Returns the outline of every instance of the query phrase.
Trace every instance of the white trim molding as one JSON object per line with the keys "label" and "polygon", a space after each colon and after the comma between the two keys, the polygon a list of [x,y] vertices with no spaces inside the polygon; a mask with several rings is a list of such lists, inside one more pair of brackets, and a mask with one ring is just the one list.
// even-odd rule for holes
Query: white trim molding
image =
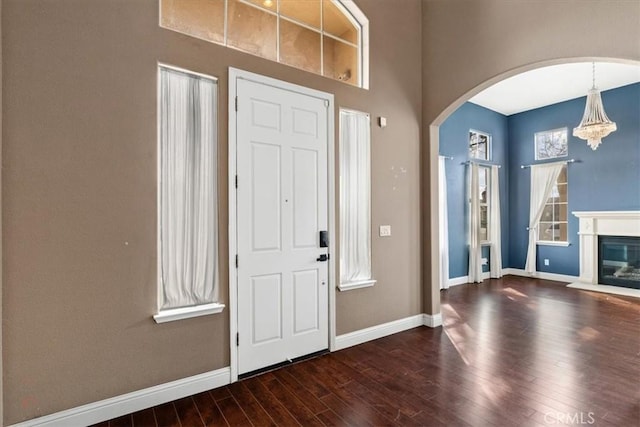
{"label": "white trim molding", "polygon": [[131,413],[205,391],[226,385],[230,383],[230,367],[220,369],[166,383],[81,406],[67,410],[15,424],[10,427],[61,427],[90,425]]}
{"label": "white trim molding", "polygon": [[354,282],[344,283],[340,283],[338,287],[339,292],[340,291],[346,291],[374,286],[376,282],[376,280],[370,279],[369,280],[365,280]]}
{"label": "white trim molding", "polygon": [[224,310],[225,306],[224,304],[214,303],[204,304],[193,306],[177,308],[159,311],[159,313],[153,316],[153,317],[157,324],[184,319],[201,316],[220,313]]}
{"label": "white trim molding", "polygon": [[417,315],[389,322],[359,330],[345,334],[336,337],[336,351],[357,345],[410,329],[424,325],[423,314]]}
{"label": "white trim molding", "polygon": [[567,285],[568,288],[572,288],[582,290],[598,292],[631,297],[640,298],[640,289],[636,289],[617,286],[605,285],[598,284],[596,285],[578,282],[574,282]]}
{"label": "white trim molding", "polygon": [[432,328],[434,328],[442,326],[442,315],[441,313],[437,313],[432,315],[427,314],[423,314],[423,325]]}
{"label": "white trim molding", "polygon": [[[468,275],[466,276],[462,276],[454,278],[450,278],[448,281],[448,286],[451,287],[467,284],[470,284],[469,280]],[[490,272],[483,272],[482,275],[482,279],[485,280],[490,279]]]}
{"label": "white trim molding", "polygon": [[537,271],[533,275],[529,273],[522,269],[511,268],[503,269],[503,275],[512,275],[526,277],[531,277],[546,280],[562,282],[569,283],[577,281],[579,277],[575,276],[561,274]]}

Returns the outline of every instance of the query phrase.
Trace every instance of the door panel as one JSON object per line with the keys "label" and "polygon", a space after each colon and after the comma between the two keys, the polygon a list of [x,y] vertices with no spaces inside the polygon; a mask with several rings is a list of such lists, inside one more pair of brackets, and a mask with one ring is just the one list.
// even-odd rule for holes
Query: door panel
{"label": "door panel", "polygon": [[238,370],[240,374],[248,372],[328,348],[328,262],[318,261],[319,254],[327,254],[327,248],[319,248],[319,231],[328,229],[328,204],[327,167],[328,137],[327,131],[328,109],[323,99],[238,78],[236,87],[238,100],[236,136],[238,187],[237,191],[238,309]]}
{"label": "door panel", "polygon": [[293,331],[294,335],[311,331],[315,331],[319,329],[318,318],[318,298],[320,290],[320,284],[318,280],[317,270],[302,271],[295,272],[293,276],[294,306],[295,307]]}
{"label": "door panel", "polygon": [[304,248],[316,248],[318,237],[318,187],[317,183],[318,173],[317,163],[318,161],[316,152],[312,150],[293,149],[293,172],[292,176],[293,184],[293,213],[294,229],[293,245],[295,249]]}
{"label": "door panel", "polygon": [[271,341],[282,339],[282,312],[281,308],[282,288],[282,277],[278,274],[269,275],[253,277],[251,279],[251,305],[254,313],[253,322],[253,335],[252,344],[259,344]]}
{"label": "door panel", "polygon": [[268,144],[251,141],[251,152],[252,184],[251,188],[252,216],[252,248],[254,252],[280,250],[281,246],[281,229],[282,219],[280,206],[281,202],[281,185],[280,167],[281,150],[278,145]]}

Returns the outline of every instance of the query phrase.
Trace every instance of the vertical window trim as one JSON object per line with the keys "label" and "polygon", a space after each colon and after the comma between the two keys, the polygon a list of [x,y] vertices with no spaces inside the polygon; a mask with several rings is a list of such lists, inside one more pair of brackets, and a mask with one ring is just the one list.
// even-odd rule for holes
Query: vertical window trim
{"label": "vertical window trim", "polygon": [[[163,292],[162,265],[161,226],[161,214],[162,208],[161,201],[162,157],[161,159],[162,141],[162,113],[161,96],[162,92],[161,75],[162,69],[174,71],[210,80],[215,83],[217,93],[218,79],[213,76],[188,70],[171,65],[158,62],[156,74],[157,82],[157,90],[156,94],[157,106],[157,146],[156,156],[157,180],[156,184],[157,194],[157,234],[156,238],[157,248],[157,313],[152,316],[156,323],[162,323],[206,315],[219,313],[224,310],[225,305],[218,302],[214,302],[192,306],[180,307],[168,309],[161,309],[164,301]],[[215,173],[218,174],[218,165],[215,164]],[[218,121],[218,109],[216,109],[216,115],[215,120]],[[215,256],[220,257],[217,246]],[[219,99],[216,95],[216,101]]]}
{"label": "vertical window trim", "polygon": [[[341,203],[343,194],[342,191],[342,178],[345,172],[342,166],[343,147],[346,142],[342,136],[342,118],[343,114],[365,116],[367,120],[367,140],[369,157],[367,162],[369,166],[367,183],[368,193],[368,225],[367,229],[369,234],[369,245],[368,249],[369,265],[370,270],[367,278],[362,278],[356,281],[342,282],[342,270],[340,274],[338,289],[341,291],[345,291],[373,286],[377,281],[373,279],[372,262],[372,251],[371,214],[371,121],[370,114],[352,109],[339,108],[339,127],[340,131],[339,146],[340,169],[339,174],[340,180],[339,184],[340,188],[339,205],[339,217],[342,213],[342,208]],[[340,265],[342,265],[342,258],[344,254],[342,240],[342,227],[345,225],[340,221],[339,237],[340,243]]]}

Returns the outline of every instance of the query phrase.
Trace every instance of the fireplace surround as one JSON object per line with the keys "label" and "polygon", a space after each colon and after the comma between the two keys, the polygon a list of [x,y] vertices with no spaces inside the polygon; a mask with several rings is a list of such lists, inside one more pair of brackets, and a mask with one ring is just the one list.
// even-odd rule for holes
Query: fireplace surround
{"label": "fireplace surround", "polygon": [[[571,284],[571,287],[608,292],[640,297],[640,290],[602,284],[599,280],[599,251],[600,238],[604,236],[627,237],[640,237],[640,211],[577,211],[572,214],[579,218],[579,255],[580,269],[579,282]],[[621,268],[624,261],[619,261]],[[609,262],[610,265],[616,262]]]}

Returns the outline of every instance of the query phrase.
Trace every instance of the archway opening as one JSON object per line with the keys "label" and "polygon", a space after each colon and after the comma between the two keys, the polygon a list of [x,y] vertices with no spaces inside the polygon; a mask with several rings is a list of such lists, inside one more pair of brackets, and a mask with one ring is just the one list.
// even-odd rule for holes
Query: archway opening
{"label": "archway opening", "polygon": [[[470,100],[496,84],[531,71],[566,64],[572,64],[597,62],[604,63],[627,64],[638,68],[638,73],[640,77],[640,62],[636,61],[610,58],[582,57],[578,58],[569,58],[538,62],[507,71],[488,80],[469,90],[441,112],[429,126],[429,194],[429,205],[430,223],[429,228],[431,237],[429,245],[431,272],[431,277],[427,277],[425,282],[430,283],[430,289],[424,290],[431,293],[432,312],[437,314],[440,310],[440,248],[441,238],[439,228],[440,221],[439,208],[439,190],[438,186],[439,172],[439,166],[438,157],[441,153],[441,126],[461,107]],[[584,81],[584,93],[576,98],[583,97],[589,88],[591,81]],[[458,158],[451,163],[456,164],[469,158],[462,159]],[[577,126],[580,116],[576,122],[570,124],[571,127]],[[531,151],[533,154],[533,134],[531,140],[532,146]],[[584,108],[584,101],[581,102],[582,108]]]}

